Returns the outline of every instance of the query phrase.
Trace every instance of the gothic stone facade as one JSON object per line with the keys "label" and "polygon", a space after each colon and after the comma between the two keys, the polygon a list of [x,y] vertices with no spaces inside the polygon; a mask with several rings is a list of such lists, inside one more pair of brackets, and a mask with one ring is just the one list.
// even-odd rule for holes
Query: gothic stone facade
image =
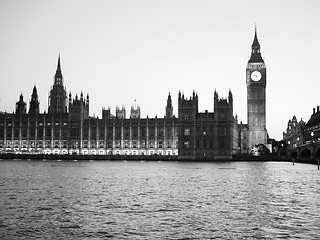
{"label": "gothic stone facade", "polygon": [[230,158],[237,153],[238,145],[238,140],[237,119],[233,117],[233,99],[231,91],[229,91],[228,99],[219,98],[218,93],[214,92],[214,111],[212,112],[204,111],[206,112],[198,112],[198,95],[194,92],[192,96],[188,99],[185,98],[183,94],[179,93],[178,102],[178,109],[179,115],[178,119],[179,133],[179,157],[184,158],[195,158],[199,157],[220,158]]}
{"label": "gothic stone facade", "polygon": [[71,92],[68,100],[63,81],[59,56],[53,87],[50,92],[48,112],[40,113],[37,91],[35,86],[32,93],[28,112],[22,94],[16,105],[16,113],[0,113],[0,152],[7,152],[23,153],[64,154],[137,155],[177,155],[190,158],[201,157],[215,157],[219,156],[230,157],[236,153],[237,135],[236,131],[237,125],[236,120],[233,116],[233,102],[232,95],[230,91],[228,99],[219,99],[216,91],[214,97],[214,112],[198,113],[198,97],[194,92],[189,101],[179,94],[178,100],[179,104],[178,108],[179,118],[174,117],[171,95],[168,96],[165,114],[164,118],[140,118],[140,106],[131,108],[130,118],[126,118],[125,108],[120,109],[117,107],[115,116],[111,114],[110,109],[102,109],[102,119],[89,116],[89,94],[85,98],[83,93],[72,98]]}
{"label": "gothic stone facade", "polygon": [[227,98],[219,98],[218,93],[214,91],[214,107],[212,111],[198,112],[198,95],[194,92],[189,99],[179,92],[178,99],[178,118],[173,115],[172,99],[169,92],[164,118],[140,118],[140,107],[131,107],[130,118],[126,118],[126,111],[117,107],[115,116],[111,114],[110,109],[102,109],[102,118],[93,117],[89,115],[89,94],[72,97],[71,92],[68,97],[64,86],[59,55],[53,86],[50,90],[48,112],[40,113],[37,90],[34,86],[28,110],[21,94],[14,113],[0,113],[0,152],[60,154],[75,154],[128,155],[177,155],[181,158],[229,158],[233,155],[247,152],[252,145],[260,143],[266,143],[265,98],[266,76],[265,66],[260,53],[260,47],[256,32],[252,48],[252,54],[247,66],[248,112],[248,124],[238,124],[237,117],[233,117],[233,96],[230,90]]}
{"label": "gothic stone facade", "polygon": [[[156,154],[163,155],[178,155],[177,142],[178,142],[177,127],[177,120],[175,117],[163,118],[149,118],[141,119],[140,117],[125,119],[127,118],[117,118],[104,113],[102,119],[89,116],[89,99],[84,99],[82,93],[80,98],[71,99],[71,94],[69,101],[69,111],[67,112],[32,114],[31,108],[27,114],[24,107],[20,113],[18,107],[16,113],[9,114],[4,112],[0,114],[0,152],[59,154],[99,154],[103,155],[108,154],[117,155],[152,155]],[[22,102],[24,97],[19,97]],[[25,102],[22,106],[26,106]]]}

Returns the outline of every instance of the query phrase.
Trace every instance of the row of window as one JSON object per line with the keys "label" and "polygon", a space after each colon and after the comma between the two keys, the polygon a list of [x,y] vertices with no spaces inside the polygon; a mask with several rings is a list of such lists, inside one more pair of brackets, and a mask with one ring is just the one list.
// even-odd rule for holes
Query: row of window
{"label": "row of window", "polygon": [[[50,122],[38,122],[37,125],[40,126],[68,126],[68,122],[54,122],[48,121]],[[27,127],[28,125],[28,121],[22,121],[20,125],[20,121],[16,121],[14,122],[10,121],[6,123],[7,128],[8,127],[17,126]],[[114,127],[115,126],[116,127],[122,128],[120,127],[126,127],[128,128],[131,127],[129,126],[138,128],[138,124],[127,124],[115,123]],[[163,128],[165,127],[162,123],[161,125],[150,124],[149,123],[148,128]],[[71,126],[73,127],[77,127],[81,124],[78,122],[71,122]],[[29,126],[36,126],[36,122],[29,122]],[[91,128],[96,128],[97,124],[93,123],[90,124]],[[105,127],[105,124],[99,124],[100,129]],[[4,127],[5,125],[2,121],[0,124],[0,127]],[[142,127],[141,125],[141,128],[147,128],[147,127],[144,123]],[[88,127],[89,126],[88,124],[84,124],[84,126]],[[166,127],[173,127],[171,124]],[[108,127],[112,127],[114,126],[112,125],[108,125]]]}
{"label": "row of window", "polygon": [[[227,128],[225,127],[220,127],[216,130],[218,130],[218,135],[225,135],[223,136],[227,135]],[[206,136],[210,134],[211,133],[206,130],[199,131],[201,130],[197,128],[198,131],[195,133],[198,135]],[[184,128],[184,136],[190,136],[191,134],[191,129],[189,128]]]}
{"label": "row of window", "polygon": [[[45,148],[52,148],[50,147],[57,148],[80,148],[80,143],[76,141],[70,141],[70,145],[65,141],[61,142],[57,141],[37,141],[28,143],[26,140],[20,143],[15,141],[7,141],[5,144],[2,140],[0,143],[0,148]],[[127,141],[122,142],[118,141],[112,142],[114,143],[108,142],[106,145],[107,148],[176,148],[177,144],[178,143],[169,141],[165,143],[161,141],[157,143],[153,141],[149,141],[146,143],[145,141],[139,142],[132,142],[131,144]],[[101,148],[105,148],[104,142],[91,141],[90,146],[88,142],[83,142],[82,148],[95,148],[99,146]]]}
{"label": "row of window", "polygon": [[[58,126],[63,125],[61,126],[66,126],[69,124],[66,122],[62,122],[60,125],[60,122],[46,122],[46,126],[52,126],[50,125]],[[14,126],[12,125],[16,126],[20,126],[20,122],[16,122],[12,123],[13,122],[7,122],[6,126],[9,127]],[[28,126],[28,122],[27,121],[23,121],[21,124],[22,127],[26,127]],[[44,126],[44,122],[38,122],[38,126]],[[30,127],[31,126],[35,126],[35,122],[29,122]],[[0,122],[0,126],[3,127],[5,126],[3,122],[1,124]]]}
{"label": "row of window", "polygon": [[[213,149],[213,141],[202,141],[198,140],[197,142],[196,140],[196,148],[199,149]],[[190,141],[184,141],[184,148],[189,149],[191,148],[191,144]],[[224,149],[226,146],[226,145],[225,141],[219,141],[219,147],[220,149]]]}
{"label": "row of window", "polygon": [[[28,137],[33,137],[37,136],[39,138],[45,137],[49,137],[53,136],[58,138],[61,134],[62,138],[66,138],[68,134],[68,129],[63,129],[41,128],[36,129],[34,128],[16,128],[12,129],[7,129],[5,134],[4,129],[0,129],[0,138],[6,137],[6,138],[10,138],[13,136],[17,138],[21,135],[24,138]],[[165,130],[167,131],[159,130],[158,131],[152,130],[146,131],[146,129],[140,129],[140,133],[136,130],[132,130],[126,129],[126,131],[122,131],[121,129],[116,129],[115,134],[116,138],[124,137],[129,139],[130,137],[135,138],[142,137],[140,138],[145,138],[148,136],[153,139],[156,135],[159,138],[168,138],[172,137],[177,136],[177,131],[173,131],[170,129]],[[112,138],[114,134],[112,130],[108,129],[107,133],[104,129],[97,130],[99,129],[93,129],[89,130],[88,128],[83,128],[82,134],[84,138],[88,138],[90,133],[91,138],[99,137],[104,139],[105,133],[108,138]],[[74,128],[70,130],[71,136],[79,137],[81,133],[79,128]]]}
{"label": "row of window", "polygon": [[257,63],[249,63],[247,66],[247,68],[252,69],[259,69],[267,67],[264,65],[266,64]]}

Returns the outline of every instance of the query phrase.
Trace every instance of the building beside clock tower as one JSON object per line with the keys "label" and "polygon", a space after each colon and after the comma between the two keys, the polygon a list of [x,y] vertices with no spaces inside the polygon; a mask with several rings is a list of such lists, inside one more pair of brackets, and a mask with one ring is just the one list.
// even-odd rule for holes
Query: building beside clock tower
{"label": "building beside clock tower", "polygon": [[251,56],[248,62],[246,70],[247,97],[247,106],[248,128],[248,148],[250,149],[258,144],[262,144],[267,145],[267,141],[266,118],[266,66],[262,57],[261,58],[260,45],[257,36],[257,31],[255,28],[255,33],[254,40],[252,46]]}
{"label": "building beside clock tower", "polygon": [[255,145],[263,144],[267,146],[268,135],[266,128],[266,66],[262,57],[256,28],[252,45],[251,55],[246,68],[247,102],[247,112],[248,120],[247,124],[238,123],[238,117],[234,115],[233,105],[234,101],[231,89],[227,97],[220,97],[215,89],[213,96],[213,108],[201,112],[198,108],[198,95],[194,90],[190,97],[185,97],[184,93],[178,92],[178,116],[174,117],[172,100],[170,92],[167,99],[166,111],[164,117],[141,118],[140,108],[132,107],[130,119],[126,117],[125,108],[120,109],[116,107],[115,115],[111,114],[110,108],[102,110],[102,118],[89,115],[89,95],[85,98],[82,92],[73,99],[70,92],[68,99],[66,90],[64,86],[59,54],[58,62],[53,84],[48,101],[48,112],[39,112],[38,89],[34,86],[28,111],[22,95],[16,105],[16,113],[0,112],[0,153],[54,154],[111,155],[125,155],[129,156],[140,155],[171,155],[176,156],[180,159],[209,160],[233,159],[235,155],[251,154],[259,153],[259,149]]}

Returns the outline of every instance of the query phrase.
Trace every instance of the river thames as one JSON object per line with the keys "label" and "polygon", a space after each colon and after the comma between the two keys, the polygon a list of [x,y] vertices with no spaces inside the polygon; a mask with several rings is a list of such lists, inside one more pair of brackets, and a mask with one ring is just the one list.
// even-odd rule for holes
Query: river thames
{"label": "river thames", "polygon": [[320,172],[315,165],[279,162],[226,162],[214,163],[115,161],[7,161],[1,160],[0,165],[0,201],[1,205],[0,216],[0,239],[183,239],[318,239],[320,235]]}

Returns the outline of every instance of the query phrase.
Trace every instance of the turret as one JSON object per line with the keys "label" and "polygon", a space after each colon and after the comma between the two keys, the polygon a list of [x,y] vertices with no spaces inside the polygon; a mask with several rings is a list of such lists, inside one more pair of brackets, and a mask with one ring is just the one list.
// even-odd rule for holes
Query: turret
{"label": "turret", "polygon": [[23,97],[22,92],[19,98],[19,100],[16,104],[16,114],[25,114],[26,112],[26,104],[23,100]]}
{"label": "turret", "polygon": [[39,114],[39,104],[37,90],[36,86],[34,86],[32,96],[31,94],[31,98],[29,110],[29,114]]}
{"label": "turret", "polygon": [[217,91],[215,89],[214,96],[214,107],[218,101],[218,97],[219,99]]}
{"label": "turret", "polygon": [[139,104],[138,106],[131,106],[130,117],[130,118],[134,118],[135,119],[140,118],[141,112]]}
{"label": "turret", "polygon": [[79,119],[84,120],[89,118],[89,104],[87,104],[87,99],[86,101],[83,97],[83,93],[81,91],[80,97],[80,99],[76,93],[76,95],[74,99],[72,101],[71,91],[69,94],[69,117],[71,120],[75,120]]}
{"label": "turret", "polygon": [[217,109],[221,109],[228,110],[231,112],[231,118],[233,115],[232,116],[233,104],[233,98],[231,90],[229,90],[228,98],[219,98],[217,91],[215,91],[214,96],[214,111],[215,113]]}
{"label": "turret", "polygon": [[173,110],[172,101],[170,93],[170,91],[167,99],[166,112],[165,117],[168,118],[172,118],[173,116]]}
{"label": "turret", "polygon": [[108,109],[102,108],[102,119],[107,119],[114,118],[114,117],[111,113],[111,108],[110,107],[106,108]]}
{"label": "turret", "polygon": [[233,106],[233,96],[231,90],[229,89],[228,101],[231,106]]}
{"label": "turret", "polygon": [[193,91],[192,97],[188,98],[190,99],[185,99],[184,95],[183,93],[181,97],[181,93],[179,93],[178,110],[178,117],[181,119],[195,120],[198,113],[198,95]]}
{"label": "turret", "polygon": [[126,110],[124,106],[123,105],[121,110],[117,105],[116,110],[116,118],[118,118],[125,119],[126,117]]}
{"label": "turret", "polygon": [[86,103],[89,107],[89,94],[87,92]]}

